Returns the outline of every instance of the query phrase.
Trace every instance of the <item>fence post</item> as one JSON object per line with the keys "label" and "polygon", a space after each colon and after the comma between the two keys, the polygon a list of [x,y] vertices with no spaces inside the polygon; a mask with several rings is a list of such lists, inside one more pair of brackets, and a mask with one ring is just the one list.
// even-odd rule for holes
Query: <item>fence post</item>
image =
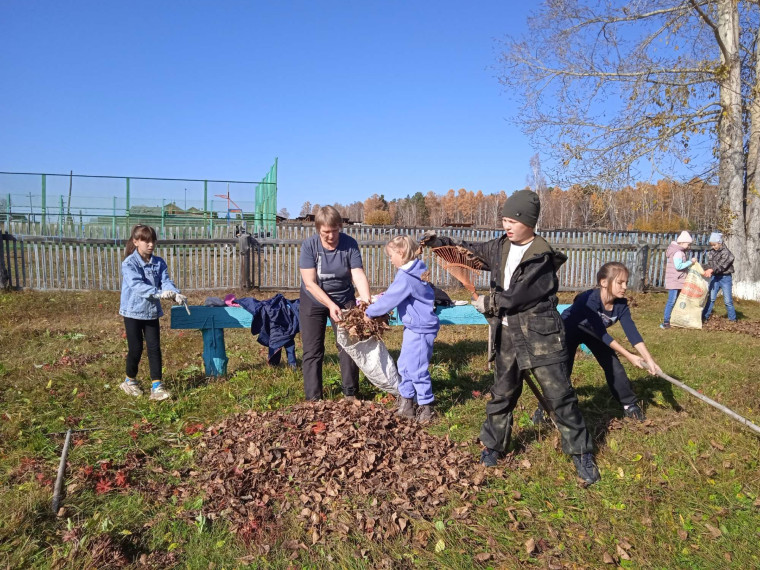
{"label": "fence post", "polygon": [[646,286],[646,282],[648,266],[648,252],[649,248],[648,244],[644,242],[640,242],[635,254],[635,265],[631,274],[631,290],[642,292]]}
{"label": "fence post", "polygon": [[42,195],[41,218],[41,235],[45,235],[46,231],[46,175],[42,173],[42,184],[41,191]]}
{"label": "fence post", "polygon": [[126,179],[126,225],[128,231],[130,227],[130,179],[128,176]]}
{"label": "fence post", "polygon": [[[6,234],[1,233],[0,234],[0,290],[6,290],[10,288],[11,283],[9,271],[9,268],[6,269],[5,262],[5,238]],[[10,246],[8,244],[8,251],[10,250]],[[7,234],[9,236],[11,234]]]}
{"label": "fence post", "polygon": [[251,236],[247,232],[243,231],[238,235],[238,245],[240,256],[240,279],[239,284],[240,288],[245,289],[251,288],[251,250]]}

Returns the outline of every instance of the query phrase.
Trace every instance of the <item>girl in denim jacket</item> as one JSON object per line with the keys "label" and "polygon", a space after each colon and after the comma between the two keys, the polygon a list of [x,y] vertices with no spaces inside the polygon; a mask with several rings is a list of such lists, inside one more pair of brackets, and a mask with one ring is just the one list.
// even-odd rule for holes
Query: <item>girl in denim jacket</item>
{"label": "girl in denim jacket", "polygon": [[150,400],[163,400],[170,397],[170,393],[162,386],[162,356],[160,346],[160,332],[159,319],[163,314],[160,299],[171,299],[178,303],[185,303],[187,298],[181,294],[169,276],[167,265],[163,259],[152,254],[157,238],[155,231],[152,227],[144,225],[136,225],[133,229],[125,251],[125,258],[122,264],[122,284],[119,314],[123,315],[128,345],[128,351],[126,359],[126,379],[119,385],[122,390],[131,396],[142,396],[142,391],[136,381],[137,372],[143,349],[143,339],[147,346],[149,365],[152,382]]}

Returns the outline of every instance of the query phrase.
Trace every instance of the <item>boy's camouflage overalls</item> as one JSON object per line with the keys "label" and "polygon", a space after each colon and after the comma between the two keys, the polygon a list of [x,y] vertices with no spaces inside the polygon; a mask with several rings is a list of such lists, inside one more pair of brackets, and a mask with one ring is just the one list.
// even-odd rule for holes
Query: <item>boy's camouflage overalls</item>
{"label": "boy's camouflage overalls", "polygon": [[[565,454],[573,455],[592,452],[592,443],[578,406],[578,400],[567,373],[567,351],[562,320],[556,308],[559,283],[557,270],[568,258],[555,250],[540,235],[535,237],[512,276],[507,293],[503,287],[504,271],[511,242],[505,236],[486,242],[462,242],[439,236],[422,239],[426,246],[459,245],[473,252],[491,269],[490,293],[485,300],[485,314],[491,324],[493,353],[488,358],[495,361],[495,380],[491,392],[492,398],[486,407],[487,417],[481,429],[480,440],[486,447],[505,453],[509,445],[513,420],[513,412],[523,387],[522,372],[530,370],[540,385],[547,404],[554,410],[556,423],[562,438],[562,447]],[[507,319],[507,327],[502,324],[502,317]]]}

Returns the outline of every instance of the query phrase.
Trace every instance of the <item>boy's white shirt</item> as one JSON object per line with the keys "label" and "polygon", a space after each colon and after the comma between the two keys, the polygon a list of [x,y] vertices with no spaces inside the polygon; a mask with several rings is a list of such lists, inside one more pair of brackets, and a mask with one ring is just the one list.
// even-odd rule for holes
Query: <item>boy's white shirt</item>
{"label": "boy's white shirt", "polygon": [[[522,245],[511,243],[504,271],[504,278],[503,287],[505,292],[508,292],[512,275],[522,260],[525,252],[532,243],[533,239],[529,242]],[[502,320],[503,326],[508,326],[506,315]]]}

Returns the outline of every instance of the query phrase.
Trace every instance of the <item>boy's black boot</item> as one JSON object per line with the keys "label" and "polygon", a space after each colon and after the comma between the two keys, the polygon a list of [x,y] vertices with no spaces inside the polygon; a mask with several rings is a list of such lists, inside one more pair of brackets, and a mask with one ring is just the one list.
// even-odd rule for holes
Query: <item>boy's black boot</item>
{"label": "boy's black boot", "polygon": [[405,398],[399,395],[399,402],[398,409],[396,413],[398,416],[412,419],[415,417],[414,400],[413,398]]}
{"label": "boy's black boot", "polygon": [[588,485],[598,482],[601,478],[600,474],[591,453],[580,454],[572,455],[572,459],[577,471],[578,476]]}
{"label": "boy's black boot", "polygon": [[498,461],[502,458],[504,454],[497,450],[487,448],[482,451],[480,463],[488,467],[493,467],[497,465]]}
{"label": "boy's black boot", "polygon": [[642,409],[637,404],[633,404],[628,407],[624,409],[624,415],[626,418],[630,418],[634,419],[638,421],[645,421],[646,417]]}

